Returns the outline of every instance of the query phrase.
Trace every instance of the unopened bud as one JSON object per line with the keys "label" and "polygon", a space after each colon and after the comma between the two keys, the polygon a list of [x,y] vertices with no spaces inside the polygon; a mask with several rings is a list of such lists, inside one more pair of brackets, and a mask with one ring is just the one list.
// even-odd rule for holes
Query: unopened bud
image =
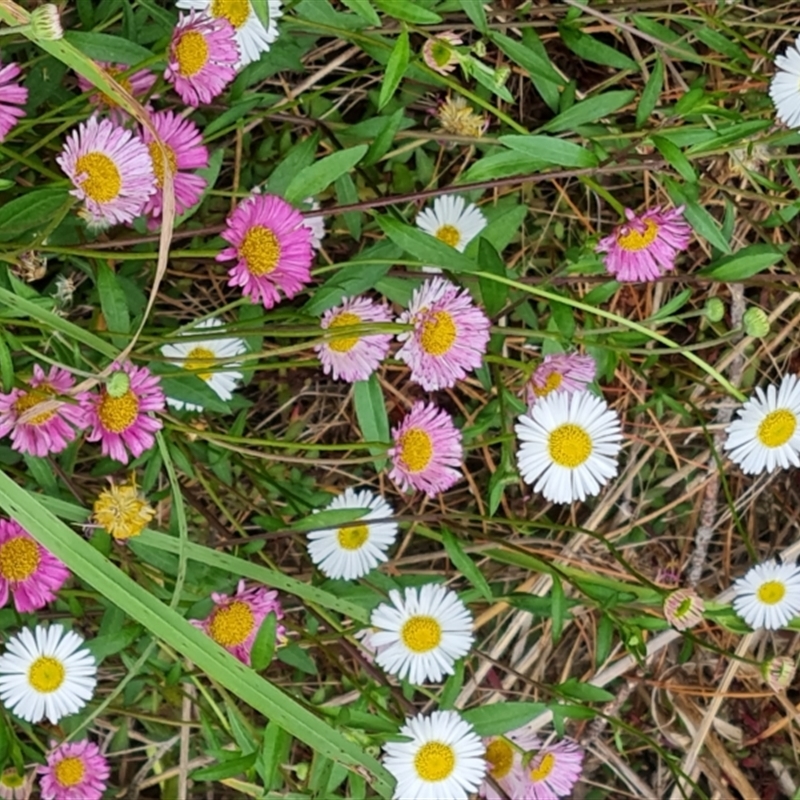
{"label": "unopened bud", "polygon": [[106,390],[109,396],[116,398],[120,398],[126,394],[130,387],[130,378],[126,372],[120,370],[110,375],[106,383]]}
{"label": "unopened bud", "polygon": [[53,4],[45,4],[32,11],[30,23],[34,34],[38,39],[48,41],[54,41],[63,38],[64,33],[61,24],[58,8]]}
{"label": "unopened bud", "polygon": [[785,656],[778,656],[762,664],[762,674],[765,681],[773,691],[778,692],[786,689],[792,682],[794,678],[796,670],[796,664],[794,660]]}
{"label": "unopened bud", "polygon": [[765,312],[759,308],[751,307],[745,313],[743,317],[743,324],[745,333],[749,336],[757,338],[762,338],[768,335],[770,330],[770,322]]}
{"label": "unopened bud", "polygon": [[725,312],[725,304],[717,297],[712,297],[705,302],[704,313],[708,320],[713,323],[719,322],[724,318]]}

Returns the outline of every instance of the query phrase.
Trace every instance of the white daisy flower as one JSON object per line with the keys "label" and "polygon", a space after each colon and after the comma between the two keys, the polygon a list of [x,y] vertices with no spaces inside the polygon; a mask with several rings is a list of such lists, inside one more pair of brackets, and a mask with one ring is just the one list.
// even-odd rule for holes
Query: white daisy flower
{"label": "white daisy flower", "polygon": [[[321,244],[326,234],[325,221],[323,215],[317,216],[303,216],[303,225],[310,230],[312,235],[311,244],[315,250],[321,249]],[[319,211],[321,207],[319,202],[312,197],[304,199],[304,204],[310,207],[310,210]]]}
{"label": "white daisy flower", "polygon": [[468,800],[468,796],[477,790],[486,773],[485,746],[470,724],[454,711],[435,711],[429,716],[420,715],[407,719],[399,733],[411,740],[402,742],[387,742],[384,746],[384,766],[397,780],[392,800]]}
{"label": "white daisy flower", "polygon": [[7,641],[5,653],[0,657],[0,700],[7,709],[22,719],[35,724],[45,717],[54,725],[64,717],[77,712],[92,698],[96,684],[97,667],[94,657],[84,646],[84,639],[74,632],[68,631],[58,624],[48,626],[37,625],[33,630],[25,629]]}
{"label": "white daisy flower", "polygon": [[420,212],[416,219],[417,227],[456,249],[462,253],[470,241],[480,234],[487,224],[485,217],[475,204],[465,202],[461,196],[446,195],[434,199],[433,207]]}
{"label": "white daisy flower", "polygon": [[356,523],[309,532],[308,554],[315,565],[329,578],[350,580],[365,576],[380,563],[387,560],[386,550],[394,544],[397,537],[398,525],[393,519],[394,512],[391,506],[381,497],[366,489],[359,491],[348,488],[344,493],[334,498],[325,510],[368,509],[367,513],[357,519]]}
{"label": "white daisy flower", "polygon": [[772,559],[750,569],[746,574],[735,581],[733,586],[735,594],[733,605],[734,611],[753,629],[763,628],[774,630],[781,628],[800,613],[800,567],[795,562],[784,564],[778,559]]}
{"label": "white daisy flower", "polygon": [[769,94],[776,107],[776,117],[790,127],[795,128],[800,127],[800,48],[797,40],[784,54],[776,57],[775,64],[777,69],[770,83]]}
{"label": "white daisy flower", "polygon": [[757,474],[765,471],[770,472],[779,467],[786,469],[792,466],[800,466],[800,383],[795,375],[784,376],[779,386],[769,385],[765,393],[760,387],[756,387],[756,396],[749,399],[738,412],[738,418],[733,420],[726,430],[728,437],[724,445],[731,459],[747,474]]}
{"label": "white daisy flower", "polygon": [[436,584],[427,584],[419,588],[407,588],[402,596],[396,589],[389,592],[389,603],[383,603],[373,610],[369,624],[377,631],[370,637],[373,645],[377,648],[376,661],[383,670],[413,684],[421,684],[427,681],[437,682],[454,671],[454,661],[468,654],[474,640],[472,632],[472,616],[456,593]]}
{"label": "white daisy flower", "polygon": [[586,390],[571,394],[554,392],[542,398],[519,418],[515,430],[521,442],[517,455],[518,466],[523,480],[553,503],[570,503],[597,494],[605,483],[617,474],[617,459],[621,446],[622,435],[619,417],[608,406],[606,402]]}
{"label": "white daisy flower", "polygon": [[251,0],[178,0],[176,6],[181,9],[193,9],[203,13],[212,18],[224,18],[232,25],[236,33],[236,39],[240,54],[240,60],[237,67],[241,68],[259,59],[261,54],[270,50],[270,46],[278,37],[279,33],[276,21],[282,15],[281,0],[268,0],[268,11],[269,25],[265,28],[255,11]]}
{"label": "white daisy flower", "polygon": [[[229,401],[243,376],[241,372],[233,368],[241,365],[236,362],[229,362],[230,358],[243,354],[248,349],[246,344],[241,338],[216,338],[202,341],[192,337],[189,341],[165,345],[160,349],[164,357],[176,362],[184,369],[190,371],[208,384],[211,389],[224,401]],[[183,332],[182,336],[194,336],[196,331],[221,328],[225,324],[217,318],[210,318],[197,324],[191,330]],[[167,404],[179,410],[202,411],[202,406],[167,397]],[[216,370],[217,361],[226,361],[224,368]]]}

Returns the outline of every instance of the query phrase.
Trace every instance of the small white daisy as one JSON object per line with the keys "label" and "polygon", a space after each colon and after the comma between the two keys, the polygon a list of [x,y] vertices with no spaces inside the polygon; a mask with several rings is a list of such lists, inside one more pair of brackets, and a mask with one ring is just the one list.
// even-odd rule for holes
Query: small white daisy
{"label": "small white daisy", "polygon": [[357,519],[354,523],[310,532],[308,549],[309,555],[314,564],[329,578],[350,580],[365,576],[380,563],[387,560],[386,552],[396,540],[399,526],[393,519],[394,512],[391,506],[381,497],[366,489],[359,491],[348,488],[344,493],[334,498],[324,510],[368,509],[367,513]]}
{"label": "small white daisy", "polygon": [[617,474],[617,459],[621,446],[622,435],[619,417],[608,406],[606,402],[586,390],[570,394],[554,392],[542,398],[519,418],[515,430],[521,442],[517,455],[518,466],[523,480],[553,503],[570,503],[597,494],[605,483]]}
{"label": "small white daisy", "polygon": [[413,684],[421,684],[427,681],[438,682],[443,676],[454,673],[454,662],[468,653],[474,640],[472,632],[472,616],[456,593],[437,584],[427,584],[419,588],[407,588],[402,596],[396,589],[389,592],[389,603],[383,603],[373,610],[369,624],[377,630],[371,637],[371,642],[377,649],[376,662],[385,671]]}
{"label": "small white daisy", "polygon": [[752,568],[744,575],[736,580],[733,586],[735,594],[733,607],[737,614],[753,629],[763,628],[774,630],[781,628],[800,613],[800,568],[795,562],[784,564],[778,559],[772,559]]}
{"label": "small white daisy", "polygon": [[769,385],[765,393],[760,387],[756,387],[756,396],[749,399],[738,412],[738,418],[733,420],[726,430],[728,437],[724,445],[732,461],[739,465],[746,474],[757,474],[765,471],[770,472],[779,467],[785,469],[800,465],[800,383],[795,374],[784,377],[779,386]]}
{"label": "small white daisy", "polygon": [[485,745],[471,726],[454,711],[435,711],[429,716],[420,715],[407,719],[399,733],[411,740],[402,742],[387,742],[384,746],[384,766],[397,780],[392,800],[465,800],[478,789],[486,774]]}
{"label": "small white daisy", "polygon": [[[238,367],[240,363],[227,361],[231,358],[243,354],[248,349],[246,344],[241,338],[216,338],[202,341],[192,337],[188,341],[165,345],[160,349],[164,357],[176,362],[184,369],[190,371],[208,384],[223,401],[229,401],[242,378],[242,373],[233,368]],[[194,336],[196,331],[221,328],[225,324],[217,318],[209,318],[183,333],[184,336]],[[167,403],[178,410],[203,411],[201,406],[167,397]],[[217,370],[216,365],[218,361],[226,361],[224,368]]]}
{"label": "small white daisy", "polygon": [[790,127],[795,128],[800,127],[800,48],[797,40],[784,54],[776,57],[775,64],[777,69],[770,83],[769,94],[776,107],[776,117]]}
{"label": "small white daisy", "polygon": [[[311,231],[312,236],[311,243],[312,247],[316,250],[321,249],[321,244],[326,234],[325,221],[324,216],[320,215],[314,216],[304,216],[302,224]],[[319,202],[312,197],[304,199],[304,205],[308,206],[311,211],[319,211],[321,207]]]}
{"label": "small white daisy", "polygon": [[37,625],[33,630],[25,629],[7,641],[5,653],[0,657],[0,700],[7,709],[22,719],[35,724],[45,717],[54,725],[61,719],[82,709],[92,697],[95,689],[97,668],[94,657],[84,646],[84,639],[74,632],[66,631],[60,624],[48,626]]}
{"label": "small white daisy", "polygon": [[480,234],[487,224],[483,214],[476,205],[466,202],[461,196],[445,195],[434,200],[433,207],[420,212],[415,221],[419,228],[462,253],[470,241]]}

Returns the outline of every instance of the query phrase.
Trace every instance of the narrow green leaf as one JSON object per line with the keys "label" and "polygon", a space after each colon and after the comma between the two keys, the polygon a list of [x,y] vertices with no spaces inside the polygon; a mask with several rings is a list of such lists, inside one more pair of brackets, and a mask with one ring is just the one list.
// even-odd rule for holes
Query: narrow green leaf
{"label": "narrow green leaf", "polygon": [[710,265],[701,270],[699,274],[710,277],[716,280],[729,282],[745,280],[780,262],[784,257],[784,253],[772,245],[761,243],[742,248],[732,255],[726,256],[715,261]]}
{"label": "narrow green leaf", "polygon": [[310,675],[317,675],[317,666],[315,662],[304,649],[300,647],[295,643],[292,643],[279,648],[277,652],[277,656],[278,660],[303,672]]}
{"label": "narrow green leaf", "polygon": [[572,142],[554,137],[539,135],[506,135],[499,137],[499,141],[509,149],[519,152],[532,159],[541,159],[549,164],[567,167],[573,167],[588,168],[597,166],[599,162],[595,154],[581,146]]}
{"label": "narrow green leaf", "polygon": [[199,769],[191,773],[192,780],[206,782],[219,781],[239,775],[245,774],[255,763],[258,755],[254,752],[246,755],[230,758],[220,763]]}
{"label": "narrow green leaf", "polygon": [[230,408],[227,402],[223,401],[208,384],[197,376],[189,373],[165,375],[162,374],[163,365],[159,364],[152,371],[160,375],[161,379],[161,387],[167,396],[173,399],[194,405],[209,411],[225,414],[230,413]]}
{"label": "narrow green leaf", "polygon": [[488,583],[478,567],[464,551],[460,542],[454,534],[446,528],[442,527],[442,540],[449,557],[458,570],[487,601],[492,602],[492,594]]}
{"label": "narrow green leaf", "polygon": [[381,85],[377,109],[381,110],[393,97],[408,67],[410,56],[409,36],[407,30],[403,29],[398,36],[389,58]]}
{"label": "narrow green leaf", "polygon": [[483,0],[459,0],[463,11],[465,12],[473,24],[481,33],[486,34],[489,32],[484,4]]}
{"label": "narrow green leaf", "polygon": [[[505,304],[509,293],[509,287],[504,284],[494,281],[488,281],[484,279],[479,279],[479,286],[484,307],[489,317],[494,317],[501,311]],[[481,235],[479,242],[478,261],[482,271],[502,276],[506,276],[506,268],[505,264],[497,251],[489,241]]]}
{"label": "narrow green leaf", "polygon": [[275,612],[270,612],[264,620],[259,628],[254,641],[251,653],[251,666],[257,672],[263,671],[271,662],[275,651],[276,643],[277,619]]}
{"label": "narrow green leaf", "polygon": [[285,731],[271,720],[265,728],[260,755],[260,771],[265,789],[269,790],[275,788],[275,784],[280,776],[279,768],[285,757],[286,748],[290,740]]}
{"label": "narrow green leaf", "polygon": [[1,327],[0,329],[0,381],[3,391],[7,393],[13,388],[14,380],[14,370],[11,352],[3,334]]}
{"label": "narrow green leaf", "polygon": [[688,160],[679,147],[669,140],[656,135],[650,137],[652,142],[664,158],[680,175],[687,183],[696,183],[698,179],[697,173],[689,160]]}
{"label": "narrow green leaf", "polygon": [[535,702],[518,702],[513,701],[481,706],[463,711],[460,715],[475,728],[475,732],[480,736],[492,736],[501,735],[525,725],[529,722],[546,708],[545,703]]}
{"label": "narrow green leaf", "polygon": [[65,205],[73,202],[65,188],[48,188],[29,190],[23,195],[3,204],[0,208],[0,241],[8,241],[16,239],[24,232],[47,225]]}
{"label": "narrow green leaf", "polygon": [[568,24],[562,24],[557,27],[561,37],[565,45],[583,60],[617,69],[638,70],[637,63],[627,55]]}
{"label": "narrow green leaf", "polygon": [[375,27],[379,27],[381,23],[380,18],[368,0],[342,0],[343,4],[349,8]]}
{"label": "narrow green leaf", "polygon": [[663,88],[664,68],[663,61],[660,55],[657,55],[655,60],[652,65],[651,72],[644,89],[641,95],[636,114],[636,128],[641,129],[649,119],[659,100]]}
{"label": "narrow green leaf", "polygon": [[[130,332],[130,317],[124,291],[118,282],[115,274],[106,263],[98,262],[96,278],[101,308],[109,329],[113,333],[119,333],[126,334]],[[113,337],[117,346],[124,347],[127,342],[124,337]]]}
{"label": "narrow green leaf", "polygon": [[665,185],[670,196],[675,204],[685,206],[684,215],[696,233],[704,238],[717,249],[726,254],[731,253],[731,248],[723,235],[717,222],[711,214],[702,206],[698,202],[688,190],[691,187],[683,187],[673,180],[666,178]]}
{"label": "narrow green leaf", "polygon": [[305,198],[317,195],[326,189],[342,175],[350,171],[362,158],[368,149],[368,145],[363,144],[331,154],[302,169],[289,184],[284,194],[286,200],[292,203],[301,203]]}
{"label": "narrow green leaf", "polygon": [[415,24],[436,24],[442,21],[441,16],[424,8],[409,0],[374,0],[375,5],[383,11],[396,19]]}
{"label": "narrow green leaf", "polygon": [[321,530],[327,528],[338,528],[350,523],[354,523],[369,512],[369,508],[355,508],[332,509],[319,511],[301,519],[289,526],[291,530],[302,532]]}
{"label": "narrow green leaf", "polygon": [[615,695],[606,690],[599,687],[593,686],[583,681],[579,681],[575,677],[571,677],[565,682],[555,687],[558,691],[567,697],[584,702],[599,702],[604,703],[612,701]]}
{"label": "narrow green leaf", "polygon": [[266,30],[269,28],[269,6],[268,2],[256,2],[250,4],[259,20]]}
{"label": "narrow green leaf", "polygon": [[[367,380],[355,382],[353,386],[354,405],[359,426],[365,441],[383,442],[390,443],[390,429],[385,400],[377,375],[373,373]],[[376,456],[374,463],[377,471],[383,470],[386,464],[386,449],[375,446],[370,448],[371,455]]]}
{"label": "narrow green leaf", "polygon": [[552,577],[551,603],[552,623],[552,635],[553,643],[557,644],[560,639],[563,630],[563,626],[566,615],[566,598],[561,580],[558,576],[554,575]]}
{"label": "narrow green leaf", "polygon": [[609,656],[612,650],[614,627],[613,622],[608,615],[602,614],[598,623],[595,644],[595,663],[597,668],[601,667]]}
{"label": "narrow green leaf", "polygon": [[577,103],[541,127],[542,131],[558,132],[573,131],[577,126],[596,122],[601,119],[612,114],[632,101],[637,93],[632,90],[618,90],[604,93],[587,99]]}
{"label": "narrow green leaf", "polygon": [[517,152],[500,152],[478,159],[464,172],[457,179],[456,183],[467,183],[483,181],[495,178],[524,174],[533,174],[541,171],[548,166],[546,161],[534,158],[525,158]]}
{"label": "narrow green leaf", "polygon": [[104,61],[134,65],[153,57],[152,52],[138,44],[127,39],[103,33],[66,30],[64,40],[71,44],[84,54],[96,61]]}
{"label": "narrow green leaf", "polygon": [[375,137],[364,159],[364,165],[367,166],[377,163],[388,151],[392,144],[402,124],[404,117],[404,109],[400,108],[389,117],[385,118],[385,123],[378,134]]}
{"label": "narrow green leaf", "polygon": [[400,222],[388,216],[380,216],[377,220],[379,225],[390,240],[426,265],[435,266],[455,272],[475,272],[478,268],[475,262],[448,245],[429,234]]}

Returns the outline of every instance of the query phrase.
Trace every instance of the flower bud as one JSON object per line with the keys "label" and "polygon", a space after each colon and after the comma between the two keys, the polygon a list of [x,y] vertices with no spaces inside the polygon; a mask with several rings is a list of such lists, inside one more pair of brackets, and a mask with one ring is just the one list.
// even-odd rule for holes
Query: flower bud
{"label": "flower bud", "polygon": [[703,619],[704,605],[703,600],[691,589],[679,589],[670,593],[664,600],[663,607],[665,618],[670,625],[679,631],[683,631],[698,624]]}
{"label": "flower bud", "polygon": [[749,336],[757,338],[762,338],[768,335],[770,328],[770,322],[765,312],[759,308],[751,307],[745,313],[743,317],[743,325],[745,333]]}
{"label": "flower bud", "polygon": [[796,662],[791,658],[784,656],[777,656],[763,663],[761,669],[764,680],[773,691],[778,692],[786,689],[792,682],[794,678],[796,670]]}
{"label": "flower bud", "polygon": [[717,297],[712,297],[705,302],[704,313],[708,320],[713,323],[719,322],[724,318],[725,312],[725,304]]}
{"label": "flower bud", "polygon": [[63,38],[64,33],[60,22],[60,18],[58,8],[53,4],[45,4],[34,9],[31,13],[30,23],[35,37],[41,40],[48,41],[54,41]]}
{"label": "flower bud", "polygon": [[119,370],[110,375],[106,383],[106,392],[112,397],[119,398],[125,395],[128,391],[130,387],[130,378],[128,374],[122,370]]}

